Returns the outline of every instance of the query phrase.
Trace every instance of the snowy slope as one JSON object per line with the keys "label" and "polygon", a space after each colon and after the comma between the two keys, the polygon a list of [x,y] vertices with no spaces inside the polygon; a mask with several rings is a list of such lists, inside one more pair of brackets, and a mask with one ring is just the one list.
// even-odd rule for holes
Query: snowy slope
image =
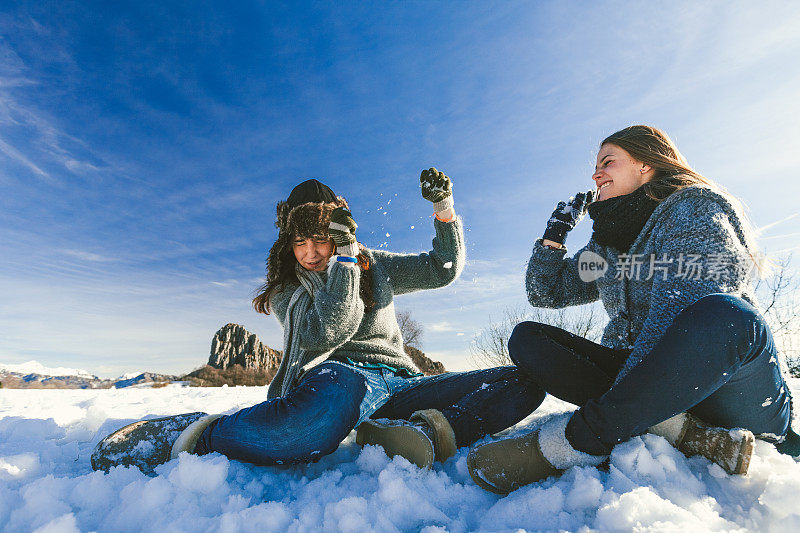
{"label": "snowy slope", "polygon": [[0,371],[14,372],[20,374],[37,374],[45,376],[68,376],[95,377],[85,370],[61,367],[46,367],[37,361],[32,360],[25,363],[15,364],[6,364],[0,363]]}
{"label": "snowy slope", "polygon": [[[287,468],[258,467],[229,460],[218,454],[201,457],[186,455],[159,468],[160,476],[150,479],[137,470],[118,468],[106,474],[91,471],[88,458],[95,443],[110,431],[141,417],[194,411],[229,412],[265,399],[267,388],[184,388],[174,385],[159,389],[83,390],[5,390],[0,393],[0,531],[179,531],[428,531],[631,531],[800,531],[800,464],[760,442],[747,477],[727,477],[720,468],[700,458],[687,459],[657,436],[636,438],[615,448],[608,473],[582,467],[500,498],[473,485],[466,470],[466,450],[431,471],[421,471],[400,458],[390,461],[378,447],[358,448],[351,433],[335,453],[312,465]],[[540,410],[513,429],[512,433],[538,423],[542,417],[572,408],[549,397]],[[800,379],[791,384],[800,397]]]}

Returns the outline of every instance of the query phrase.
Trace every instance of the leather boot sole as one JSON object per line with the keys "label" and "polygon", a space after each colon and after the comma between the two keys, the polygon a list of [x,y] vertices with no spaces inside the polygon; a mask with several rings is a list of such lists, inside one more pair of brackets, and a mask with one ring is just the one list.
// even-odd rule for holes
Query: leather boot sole
{"label": "leather boot sole", "polygon": [[420,468],[429,469],[434,462],[434,446],[430,439],[418,428],[407,422],[405,424],[391,423],[387,420],[368,420],[359,425],[357,430],[356,441],[359,445],[380,445],[389,457],[401,456]]}
{"label": "leather boot sole", "polygon": [[125,426],[115,431],[100,441],[95,448],[90,459],[93,470],[107,471],[114,466],[135,466],[148,475],[155,475],[154,468],[159,465],[169,461],[173,443],[187,426],[206,415],[206,413],[197,412],[185,414],[139,421]]}

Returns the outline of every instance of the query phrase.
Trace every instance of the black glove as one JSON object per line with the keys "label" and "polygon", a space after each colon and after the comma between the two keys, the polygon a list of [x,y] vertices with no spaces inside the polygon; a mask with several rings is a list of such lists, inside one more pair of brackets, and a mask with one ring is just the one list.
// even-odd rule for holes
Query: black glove
{"label": "black glove", "polygon": [[566,234],[575,227],[575,226],[586,213],[588,206],[594,199],[595,190],[590,190],[586,192],[581,192],[572,197],[566,202],[562,201],[558,203],[549,220],[542,239],[563,244],[566,238]]}
{"label": "black glove", "polygon": [[448,176],[434,168],[421,171],[420,182],[422,196],[434,204],[434,212],[440,212],[454,206],[452,195],[452,182]]}

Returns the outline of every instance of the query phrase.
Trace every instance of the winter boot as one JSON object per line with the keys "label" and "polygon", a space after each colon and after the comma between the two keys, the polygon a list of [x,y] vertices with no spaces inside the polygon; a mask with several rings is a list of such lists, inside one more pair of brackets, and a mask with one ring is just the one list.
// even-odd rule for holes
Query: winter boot
{"label": "winter boot", "polygon": [[572,413],[568,413],[550,419],[535,431],[522,436],[495,441],[472,449],[467,458],[469,473],[476,484],[489,491],[504,495],[525,485],[559,474],[563,471],[574,466],[596,466],[605,460],[607,456],[594,456],[574,449],[565,437],[565,429]]}
{"label": "winter boot", "polygon": [[692,415],[687,413],[681,413],[652,427],[647,432],[663,437],[686,456],[700,455],[723,468],[729,474],[746,474],[748,469],[754,446],[755,437],[751,431],[742,429],[727,429],[708,426]]}
{"label": "winter boot", "polygon": [[421,468],[428,469],[435,460],[442,462],[455,454],[457,450],[454,431],[442,413],[434,408],[414,412],[409,420],[369,419],[359,425],[356,437],[357,445],[381,445],[389,458],[399,455]]}
{"label": "winter boot", "polygon": [[154,468],[176,457],[182,451],[192,452],[200,436],[207,426],[222,415],[209,415],[198,412],[140,421],[127,425],[104,438],[96,446],[91,456],[92,469],[106,471],[115,466],[135,466],[150,476],[155,476]]}

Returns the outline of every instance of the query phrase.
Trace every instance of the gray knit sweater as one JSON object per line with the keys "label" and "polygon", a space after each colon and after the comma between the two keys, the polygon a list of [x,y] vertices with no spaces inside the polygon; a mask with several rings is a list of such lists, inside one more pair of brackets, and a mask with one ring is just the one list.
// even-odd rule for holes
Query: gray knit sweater
{"label": "gray knit sweater", "polygon": [[[457,218],[451,222],[434,221],[435,233],[432,252],[417,254],[401,254],[378,250],[365,250],[370,262],[369,272],[372,276],[375,306],[367,311],[359,295],[360,268],[334,261],[329,269],[324,289],[316,293],[311,306],[298,326],[301,350],[322,354],[333,349],[330,359],[349,358],[357,362],[381,363],[415,372],[419,371],[404,350],[400,331],[395,315],[393,296],[419,290],[443,287],[455,280],[463,269],[465,261],[465,248],[461,221]],[[291,282],[285,289],[271,297],[271,308],[282,327],[285,322],[289,300],[300,284]]]}
{"label": "gray knit sweater", "polygon": [[[526,287],[529,300],[533,306],[557,308],[586,303],[601,299],[610,319],[604,331],[601,344],[618,349],[633,349],[618,377],[617,381],[651,351],[678,313],[702,297],[712,293],[725,293],[739,296],[755,305],[752,283],[754,245],[743,224],[736,207],[725,195],[705,187],[693,186],[675,192],[658,205],[647,221],[625,257],[612,248],[599,245],[593,239],[572,258],[565,258],[566,250],[555,250],[543,246],[540,239],[535,244],[526,275]],[[596,253],[608,262],[608,270],[596,281],[583,282],[579,275],[579,259],[586,250]]]}

